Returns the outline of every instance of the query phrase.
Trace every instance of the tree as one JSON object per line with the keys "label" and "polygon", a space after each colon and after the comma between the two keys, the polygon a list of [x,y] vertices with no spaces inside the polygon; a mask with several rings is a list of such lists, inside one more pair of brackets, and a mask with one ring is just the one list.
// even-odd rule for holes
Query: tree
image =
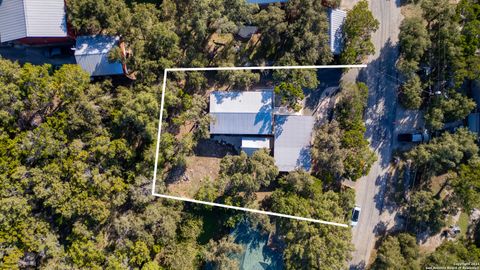
{"label": "tree", "polygon": [[422,93],[423,89],[421,81],[419,75],[413,75],[402,85],[401,90],[400,97],[400,101],[405,108],[410,109],[419,109],[422,103]]}
{"label": "tree", "polygon": [[406,233],[402,233],[397,236],[388,236],[383,240],[379,249],[377,253],[377,256],[372,266],[372,269],[421,269],[418,262],[419,256],[419,249],[415,237],[411,235]]}
{"label": "tree", "polygon": [[238,262],[233,256],[242,253],[243,249],[241,245],[234,243],[233,239],[230,235],[229,237],[225,237],[218,241],[210,240],[204,254],[207,264],[211,266],[213,269],[220,270],[234,269],[238,268]]}
{"label": "tree", "polygon": [[471,99],[464,95],[452,90],[448,92],[448,97],[442,96],[435,98],[425,116],[427,124],[432,128],[437,130],[443,128],[444,123],[448,123],[466,118],[469,113],[476,107],[476,103]]}
{"label": "tree", "polygon": [[463,164],[460,166],[458,174],[452,177],[450,181],[454,191],[453,195],[456,201],[468,212],[472,209],[480,207],[480,162],[476,161],[473,161],[468,164]]}
{"label": "tree", "polygon": [[[351,231],[335,226],[323,226],[318,224],[290,219],[275,219],[278,228],[277,233],[285,239],[286,247],[283,255],[286,269],[338,269],[346,267],[346,262],[350,257],[351,247]],[[321,181],[301,171],[295,171],[286,176],[279,181],[281,187],[273,192],[270,201],[272,211],[281,213],[341,222],[345,222],[344,219],[351,208],[345,210],[340,202],[348,198],[331,191],[322,193]],[[354,201],[348,201],[348,207],[352,207]]]}
{"label": "tree", "polygon": [[347,150],[343,148],[342,144],[343,130],[341,130],[337,121],[332,121],[331,123],[323,125],[319,128],[315,130],[314,137],[314,142],[312,148],[313,171],[321,177],[328,180],[338,179],[345,173],[344,162],[345,155]]}
{"label": "tree", "polygon": [[467,241],[445,241],[441,246],[436,249],[433,253],[427,256],[423,263],[423,267],[436,266],[455,265],[456,263],[475,262],[480,262],[480,249]]}
{"label": "tree", "polygon": [[476,135],[464,128],[459,129],[453,134],[446,132],[437,138],[433,138],[429,144],[422,144],[416,147],[406,154],[406,158],[412,160],[415,167],[419,169],[421,173],[425,173],[426,177],[446,172],[449,170],[458,168],[461,164],[467,162],[468,160],[477,158],[479,149],[476,143]]}
{"label": "tree", "polygon": [[375,48],[371,40],[371,34],[379,28],[379,22],[374,17],[368,7],[368,1],[362,0],[355,5],[352,10],[348,11],[343,28],[344,49],[341,55],[341,62],[344,64],[350,64],[361,63],[365,57],[375,52]]}
{"label": "tree", "polygon": [[274,160],[266,150],[258,150],[250,158],[243,152],[237,156],[232,156],[228,155],[223,158],[220,165],[220,182],[222,186],[221,188],[226,195],[225,200],[228,204],[239,205],[244,205],[252,202],[255,198],[255,193],[262,187],[266,187],[275,180],[279,172]]}
{"label": "tree", "polygon": [[280,96],[282,105],[286,105],[295,111],[298,111],[302,109],[302,105],[300,104],[304,97],[303,91],[300,87],[295,85],[291,83],[287,83],[283,82],[276,86],[275,86],[274,90],[275,94]]}
{"label": "tree", "polygon": [[406,17],[402,22],[400,28],[399,41],[400,45],[400,49],[402,56],[410,61],[414,61],[419,62],[423,55],[430,45],[430,39],[429,34],[425,26],[426,23],[424,21],[421,17]]}
{"label": "tree", "polygon": [[435,233],[439,231],[444,225],[444,215],[441,210],[442,210],[442,204],[440,200],[434,197],[433,193],[426,191],[419,191],[412,194],[410,200],[408,208],[409,224],[408,226],[416,232],[421,231],[427,230],[431,233]]}

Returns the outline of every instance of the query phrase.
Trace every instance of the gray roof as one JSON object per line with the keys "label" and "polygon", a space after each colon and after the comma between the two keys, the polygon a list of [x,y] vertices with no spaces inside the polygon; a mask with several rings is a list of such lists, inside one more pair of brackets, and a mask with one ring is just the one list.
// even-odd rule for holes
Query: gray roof
{"label": "gray roof", "polygon": [[274,133],[275,137],[274,148],[274,158],[279,170],[285,172],[292,171],[298,168],[302,168],[307,171],[309,171],[311,167],[311,155],[310,150],[312,133],[314,125],[314,117],[310,116],[296,115],[275,115],[275,128]]}
{"label": "gray roof", "polygon": [[4,42],[29,37],[67,37],[67,31],[65,5],[64,0],[2,0],[0,3],[0,42]]}
{"label": "gray roof", "polygon": [[329,9],[328,14],[329,12],[329,26],[330,44],[332,53],[336,55],[340,54],[343,48],[342,31],[342,27],[344,23],[347,14],[345,11],[338,9]]}
{"label": "gray roof", "polygon": [[256,135],[263,135],[272,134],[273,91],[269,90],[263,91],[215,91],[210,94],[210,114],[212,118],[210,125],[210,134],[217,134]]}
{"label": "gray roof", "polygon": [[83,36],[77,37],[75,55],[76,60],[79,65],[92,76],[97,76],[114,75],[123,74],[122,64],[118,62],[109,63],[108,56],[109,51],[117,45],[119,39],[118,37],[104,36],[98,35],[96,36]]}

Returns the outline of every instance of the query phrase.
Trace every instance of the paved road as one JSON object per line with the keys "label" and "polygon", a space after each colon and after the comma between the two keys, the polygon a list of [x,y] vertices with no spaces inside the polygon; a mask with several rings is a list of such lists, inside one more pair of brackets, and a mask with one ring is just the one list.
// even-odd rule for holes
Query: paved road
{"label": "paved road", "polygon": [[[352,253],[351,269],[362,269],[369,264],[372,251],[379,231],[383,229],[384,222],[390,222],[394,213],[389,210],[385,205],[384,197],[386,189],[386,181],[389,176],[392,147],[394,124],[396,117],[396,103],[397,73],[394,67],[398,54],[398,49],[397,45],[399,28],[402,18],[399,3],[394,0],[372,0],[369,4],[373,14],[380,22],[380,28],[372,37],[376,50],[376,54],[370,57],[368,67],[358,72],[358,79],[367,83],[370,91],[366,116],[367,131],[366,135],[377,155],[378,159],[372,167],[368,175],[358,180],[355,186],[356,192],[356,204],[361,207],[362,211],[358,225],[353,230],[353,243],[356,250]],[[357,75],[353,70],[347,77],[353,77]]]}

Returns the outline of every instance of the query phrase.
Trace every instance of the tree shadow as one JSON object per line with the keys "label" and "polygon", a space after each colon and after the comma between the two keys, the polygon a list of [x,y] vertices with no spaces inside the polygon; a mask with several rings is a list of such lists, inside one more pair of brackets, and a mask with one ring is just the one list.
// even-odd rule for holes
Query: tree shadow
{"label": "tree shadow", "polygon": [[398,74],[395,65],[398,54],[398,45],[393,45],[389,38],[381,50],[378,58],[373,61],[365,68],[361,69],[356,82],[363,82],[368,86],[369,90],[367,105],[367,109],[365,113],[366,123],[366,128],[365,137],[370,141],[370,145],[379,155],[380,159],[379,161],[382,168],[387,168],[391,160],[391,155],[389,154],[390,148],[393,141],[393,136],[396,107],[396,98],[397,78]]}

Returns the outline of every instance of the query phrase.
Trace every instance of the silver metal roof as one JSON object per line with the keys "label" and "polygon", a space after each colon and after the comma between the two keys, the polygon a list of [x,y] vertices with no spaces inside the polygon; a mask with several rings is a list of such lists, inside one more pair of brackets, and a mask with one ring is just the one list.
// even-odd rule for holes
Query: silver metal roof
{"label": "silver metal roof", "polygon": [[273,91],[269,90],[263,91],[215,91],[210,94],[210,114],[212,118],[210,125],[210,134],[216,134],[256,135],[260,134],[263,135],[272,134]]}
{"label": "silver metal roof", "polygon": [[65,5],[64,0],[2,0],[0,3],[0,42],[4,42],[29,37],[67,37],[67,31]]}
{"label": "silver metal roof", "polygon": [[336,55],[340,54],[343,48],[342,31],[342,27],[344,23],[347,14],[345,11],[338,9],[329,9],[328,14],[329,12],[329,28],[330,42],[331,50],[334,55]]}
{"label": "silver metal roof", "polygon": [[274,115],[275,122],[274,133],[275,138],[274,145],[274,158],[279,170],[285,172],[292,171],[298,168],[302,168],[307,171],[309,171],[311,167],[311,155],[310,151],[311,143],[311,138],[314,125],[314,116],[294,115]]}
{"label": "silver metal roof", "polygon": [[108,54],[111,49],[115,47],[119,40],[119,37],[104,36],[98,35],[96,36],[83,36],[77,37],[76,44],[75,57],[78,64],[92,76],[102,76],[123,74],[122,64],[119,62],[110,63],[108,59]]}

